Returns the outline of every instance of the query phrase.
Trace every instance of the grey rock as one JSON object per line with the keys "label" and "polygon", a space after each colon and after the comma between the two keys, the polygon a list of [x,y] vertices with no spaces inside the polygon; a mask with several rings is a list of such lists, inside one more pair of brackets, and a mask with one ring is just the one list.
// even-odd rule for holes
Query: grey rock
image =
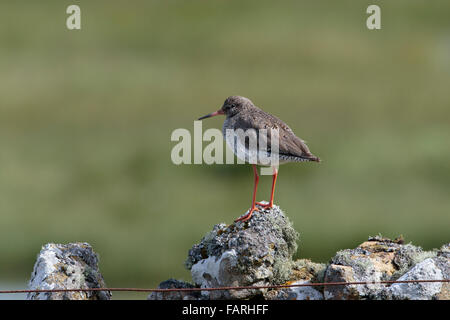
{"label": "grey rock", "polygon": [[[334,286],[326,286],[324,290],[325,299],[345,300],[352,299],[376,299],[380,300],[389,299],[427,299],[445,297],[441,290],[444,286],[440,283],[402,284],[396,284],[389,286],[377,282],[389,280],[442,279],[444,275],[448,276],[448,271],[441,265],[447,265],[449,260],[443,256],[438,258],[438,251],[424,251],[419,247],[409,244],[404,244],[403,239],[393,240],[378,237],[371,238],[354,249],[348,249],[340,251],[332,258],[325,274],[325,282],[375,282],[370,284],[360,285]],[[441,255],[445,255],[444,250]]]}
{"label": "grey rock", "polygon": [[[304,286],[300,287],[295,287],[289,288],[288,293],[288,298],[289,300],[293,299],[298,300],[323,300],[324,298],[323,293],[318,290],[314,287],[308,286]],[[294,285],[299,284],[306,284],[310,282],[308,281],[297,281],[292,283],[290,283]]]}
{"label": "grey rock", "polygon": [[437,253],[438,256],[441,256],[446,258],[450,258],[450,243],[447,243],[442,246]]}
{"label": "grey rock", "polygon": [[[42,248],[37,258],[31,277],[28,288],[32,290],[39,289],[66,289],[85,288],[83,289],[106,287],[104,280],[99,271],[98,264],[98,258],[91,246],[87,243],[81,243],[59,244],[49,243]],[[69,292],[60,292],[30,293],[26,296],[28,300],[109,300],[112,293],[104,291],[71,291]]]}
{"label": "grey rock", "polygon": [[[314,263],[307,259],[300,259],[293,262],[290,279],[283,285],[292,285],[312,283],[323,283],[326,265],[322,263]],[[264,298],[268,300],[324,300],[323,291],[322,287],[312,286],[300,286],[298,287],[293,287],[278,289],[272,289],[264,293]]]}
{"label": "grey rock", "polygon": [[[323,294],[320,289],[313,286],[297,286],[299,287],[294,286],[294,287],[285,288],[281,289],[271,290],[264,294],[264,298],[267,300],[323,300],[324,298]],[[308,284],[312,282],[306,280],[300,280],[298,281],[288,282],[289,285]]]}
{"label": "grey rock", "polygon": [[[420,283],[399,283],[393,284],[387,289],[387,296],[393,299],[412,300],[428,300],[435,299],[441,292],[443,284],[439,282],[424,282]],[[438,280],[443,279],[444,274],[437,265],[435,259],[429,258],[414,266],[414,267],[398,279],[399,281],[410,280]],[[447,269],[449,263],[447,259],[446,264]]]}
{"label": "grey rock", "polygon": [[396,253],[393,261],[398,270],[396,272],[392,278],[395,279],[399,277],[399,276],[403,274],[412,267],[428,258],[433,257],[437,255],[436,251],[423,251],[422,248],[415,246],[411,244],[407,244],[399,247]]}
{"label": "grey rock", "polygon": [[[341,250],[332,258],[325,275],[325,282],[345,282],[380,281],[389,279],[397,270],[393,261],[397,252],[403,245],[397,242],[379,237],[372,237],[354,249]],[[324,290],[325,299],[341,300],[373,298],[374,295],[385,287],[380,284],[370,284],[367,285],[328,286]]]}
{"label": "grey rock", "polygon": [[[238,222],[228,226],[224,224],[218,224],[197,244],[193,246],[188,255],[186,266],[191,272],[193,282],[200,287],[238,286],[281,284],[289,280],[292,270],[292,256],[297,249],[298,233],[294,230],[290,221],[278,207],[271,208],[254,213],[251,219],[245,222]],[[267,290],[253,290],[239,290],[202,292],[209,299],[221,299],[225,298],[240,299],[245,299],[264,294]]]}

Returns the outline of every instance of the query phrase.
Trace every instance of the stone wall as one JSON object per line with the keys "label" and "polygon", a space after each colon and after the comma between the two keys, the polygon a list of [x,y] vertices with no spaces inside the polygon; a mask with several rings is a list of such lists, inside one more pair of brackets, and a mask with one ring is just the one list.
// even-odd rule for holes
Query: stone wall
{"label": "stone wall", "polygon": [[[171,279],[162,282],[158,288],[203,288],[237,286],[260,286],[340,282],[375,282],[370,284],[341,286],[308,286],[272,289],[256,289],[209,291],[151,293],[147,298],[153,300],[171,300],[175,299],[194,300],[239,299],[264,299],[268,300],[281,299],[313,300],[334,299],[371,299],[384,300],[399,299],[450,299],[450,284],[438,282],[420,283],[400,283],[388,285],[377,283],[381,281],[402,280],[437,280],[450,278],[450,245],[446,244],[439,249],[425,251],[399,238],[392,240],[378,236],[369,238],[354,249],[339,250],[326,264],[313,262],[307,259],[293,260],[293,256],[297,250],[299,234],[295,231],[292,224],[279,207],[255,212],[250,220],[227,225],[222,223],[216,225],[196,244],[189,250],[185,265],[191,273],[192,283]],[[38,256],[29,285],[29,289],[50,289],[97,288],[106,286],[98,267],[98,258],[88,243],[54,244],[50,243],[44,246]],[[75,299],[79,300],[110,299],[112,294],[106,291],[74,292],[29,293],[27,299]]]}
{"label": "stone wall", "polygon": [[[192,283],[177,281],[175,287],[198,287],[203,288],[223,286],[260,286],[284,284],[300,284],[330,282],[356,282],[396,280],[417,280],[450,279],[449,243],[433,251],[424,251],[419,247],[409,244],[405,244],[402,238],[391,240],[379,236],[371,237],[354,249],[348,249],[337,252],[327,264],[315,263],[307,259],[293,260],[292,258],[297,249],[298,235],[292,224],[279,207],[254,213],[250,221],[234,223],[230,225],[222,224],[215,225],[189,252],[185,265],[191,271]],[[264,289],[217,291],[202,291],[200,295],[185,295],[182,299],[249,299],[253,298],[276,299],[320,300],[327,299],[450,299],[449,283],[427,283],[379,284],[340,286],[307,286],[279,289]],[[157,294],[150,294],[148,299],[170,299],[170,293],[164,296]],[[170,279],[172,286],[175,280]],[[162,287],[168,283],[163,281]]]}

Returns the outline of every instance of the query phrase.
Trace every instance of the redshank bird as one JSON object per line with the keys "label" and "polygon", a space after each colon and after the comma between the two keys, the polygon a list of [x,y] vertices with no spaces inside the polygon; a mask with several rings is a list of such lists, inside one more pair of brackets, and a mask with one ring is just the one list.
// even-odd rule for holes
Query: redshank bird
{"label": "redshank bird", "polygon": [[[267,146],[271,141],[271,139],[278,138],[278,145],[277,164],[272,166],[272,184],[270,201],[268,204],[255,201],[259,177],[257,170],[256,165],[265,165],[258,161],[252,163],[254,175],[254,185],[251,209],[245,214],[234,221],[246,221],[250,219],[254,211],[259,211],[257,205],[261,208],[273,208],[275,186],[278,174],[278,163],[281,164],[289,162],[302,162],[309,161],[320,162],[320,159],[312,154],[303,140],[296,136],[292,130],[282,121],[278,118],[265,112],[253,104],[251,100],[247,98],[239,96],[230,96],[225,101],[221,109],[217,111],[204,116],[197,120],[200,120],[219,115],[226,115],[222,130],[224,137],[227,143],[238,157],[247,162],[250,152],[251,154],[250,145],[247,140],[239,142],[235,135],[228,134],[229,131],[234,132],[239,129],[245,131],[251,129],[258,136],[263,132],[266,136]],[[270,146],[263,150],[259,149],[261,144],[257,144],[257,153],[259,152],[271,154]],[[272,136],[270,129],[277,130],[278,135]],[[240,147],[244,149],[244,153],[239,153]]]}

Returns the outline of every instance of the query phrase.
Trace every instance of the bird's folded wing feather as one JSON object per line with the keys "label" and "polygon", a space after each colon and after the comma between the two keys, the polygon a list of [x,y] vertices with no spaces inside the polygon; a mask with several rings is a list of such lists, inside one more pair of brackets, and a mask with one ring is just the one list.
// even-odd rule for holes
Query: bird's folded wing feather
{"label": "bird's folded wing feather", "polygon": [[[244,131],[248,129],[255,129],[259,140],[260,129],[267,129],[267,148],[270,152],[271,141],[274,138],[270,129],[278,130],[279,144],[279,154],[282,155],[298,157],[307,159],[311,157],[314,157],[303,140],[296,136],[292,130],[283,122],[275,116],[268,114],[261,110],[259,110],[235,120],[238,122],[238,127],[242,128]],[[246,140],[246,145],[249,145]]]}

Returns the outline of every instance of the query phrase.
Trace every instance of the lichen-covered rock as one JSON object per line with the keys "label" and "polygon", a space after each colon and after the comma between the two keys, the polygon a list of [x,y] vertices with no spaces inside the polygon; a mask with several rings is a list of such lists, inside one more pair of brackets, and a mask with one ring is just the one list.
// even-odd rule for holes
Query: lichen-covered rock
{"label": "lichen-covered rock", "polygon": [[[349,285],[345,286],[326,286],[324,290],[324,295],[325,299],[330,300],[354,300],[359,298],[359,293],[356,285]],[[330,264],[327,269],[326,274],[325,282],[356,282],[354,271],[351,266],[347,266],[334,264]]]}
{"label": "lichen-covered rock", "polygon": [[[406,300],[427,300],[441,298],[445,299],[445,297],[440,297],[443,285],[443,283],[437,282],[422,282],[420,283],[396,283],[385,289],[387,290],[386,294],[388,298]],[[444,278],[444,274],[440,268],[445,268],[449,269],[449,263],[448,259],[441,259],[442,266],[439,267],[439,262],[434,258],[429,258],[414,266],[414,267],[398,279],[399,281],[410,280],[439,280]]]}
{"label": "lichen-covered rock", "polygon": [[[323,294],[320,289],[318,289],[314,286],[293,286],[293,287],[281,289],[271,290],[264,294],[264,298],[267,300],[323,300],[324,298]],[[309,281],[300,280],[286,283],[290,285],[307,284],[312,283]]]}
{"label": "lichen-covered rock", "polygon": [[[160,288],[212,288],[230,286],[249,286],[294,285],[293,287],[284,287],[260,289],[222,290],[176,293],[170,292],[150,294],[149,299],[186,299],[199,300],[259,298],[269,300],[375,299],[379,300],[396,299],[450,299],[450,283],[434,282],[383,284],[379,282],[398,280],[448,280],[450,276],[450,245],[446,244],[438,250],[426,251],[411,244],[405,244],[403,238],[392,240],[379,236],[371,237],[354,249],[340,250],[327,264],[315,263],[305,259],[292,261],[292,257],[296,250],[298,234],[278,206],[274,208],[255,212],[250,220],[229,225],[218,224],[196,244],[190,250],[185,265],[191,272],[193,284],[172,280],[161,283]],[[368,284],[352,285],[334,285],[330,282],[368,282]]]}
{"label": "lichen-covered rock", "polygon": [[[449,280],[450,278],[450,243],[447,243],[440,248],[435,259],[434,258],[435,262],[443,273],[444,279]],[[446,282],[442,284],[441,292],[436,295],[436,299],[441,300],[450,300],[450,282]]]}
{"label": "lichen-covered rock", "polygon": [[[272,208],[255,212],[249,221],[234,223],[228,226],[221,224],[215,225],[212,231],[207,234],[198,244],[194,245],[190,251],[185,265],[191,272],[193,282],[201,287],[240,286],[281,284],[289,280],[292,272],[292,256],[297,250],[298,233],[294,230],[291,223],[285,216],[278,206]],[[210,299],[220,299],[224,298],[241,299],[249,298],[264,294],[267,290],[255,290],[238,290],[202,292]]]}
{"label": "lichen-covered rock", "polygon": [[[148,296],[148,300],[202,300],[202,296],[200,291],[171,291],[169,292],[153,292]],[[195,286],[187,282],[182,281],[174,279],[170,279],[160,283],[158,287],[160,289],[175,289],[195,288]]]}
{"label": "lichen-covered rock", "polygon": [[[321,263],[314,263],[307,259],[300,259],[292,263],[292,267],[290,279],[283,285],[292,285],[312,283],[319,283],[323,282],[326,265]],[[264,298],[268,300],[324,300],[322,288],[314,286],[301,286],[297,287],[293,287],[277,289],[271,289],[264,293]]]}
{"label": "lichen-covered rock", "polygon": [[438,256],[441,256],[446,258],[450,258],[450,243],[447,243],[442,246],[437,253]]}
{"label": "lichen-covered rock", "polygon": [[[42,248],[37,258],[28,288],[32,290],[41,289],[66,289],[85,288],[83,289],[106,287],[103,278],[98,269],[98,258],[91,246],[87,243],[71,243],[66,245],[49,243]],[[59,292],[29,293],[26,299],[33,300],[108,300],[111,296],[111,292],[99,291],[71,291],[69,292]]]}
{"label": "lichen-covered rock", "polygon": [[[437,251],[424,251],[419,247],[408,244],[403,244],[403,239],[391,240],[377,236],[371,238],[354,249],[348,249],[340,251],[332,258],[325,274],[325,282],[376,282],[372,284],[340,286],[325,286],[324,293],[325,299],[412,299],[411,291],[406,289],[413,287],[399,285],[390,287],[384,284],[376,283],[381,281],[403,279],[436,279],[442,279],[443,273],[432,261],[438,255]],[[437,288],[437,285],[431,286],[427,284],[422,287],[412,286],[417,290],[422,289],[416,293],[424,299],[429,299],[433,296],[431,288]],[[421,267],[420,264],[428,259],[432,259]],[[448,264],[448,259],[442,257]],[[437,295],[440,289],[433,294]],[[417,269],[412,269],[415,265]]]}

